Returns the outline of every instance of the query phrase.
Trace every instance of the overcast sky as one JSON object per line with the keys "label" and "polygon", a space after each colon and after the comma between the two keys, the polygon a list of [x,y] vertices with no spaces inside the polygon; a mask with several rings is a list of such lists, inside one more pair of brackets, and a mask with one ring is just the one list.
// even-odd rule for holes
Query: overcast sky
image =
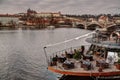
{"label": "overcast sky", "polygon": [[0,13],[15,13],[26,12],[27,9],[30,8],[37,11],[38,12],[56,12],[60,11],[65,14],[93,14],[108,13],[114,14],[115,13],[120,13],[120,0],[0,0]]}

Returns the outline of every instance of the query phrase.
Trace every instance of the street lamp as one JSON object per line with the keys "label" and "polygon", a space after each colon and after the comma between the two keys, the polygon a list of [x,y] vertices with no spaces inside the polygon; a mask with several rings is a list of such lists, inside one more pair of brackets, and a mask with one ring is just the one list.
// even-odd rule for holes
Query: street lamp
{"label": "street lamp", "polygon": [[49,63],[46,50],[47,47],[45,46],[43,49],[45,54],[47,65],[49,65]]}

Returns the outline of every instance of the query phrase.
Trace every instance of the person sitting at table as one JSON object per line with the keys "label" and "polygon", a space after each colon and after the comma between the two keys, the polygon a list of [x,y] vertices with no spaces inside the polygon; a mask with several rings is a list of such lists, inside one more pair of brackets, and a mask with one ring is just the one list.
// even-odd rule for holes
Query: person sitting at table
{"label": "person sitting at table", "polygon": [[73,53],[68,53],[66,50],[65,52],[66,58],[73,58],[74,53],[73,55]]}
{"label": "person sitting at table", "polygon": [[56,54],[56,56],[52,58],[50,57],[51,62],[50,63],[51,66],[56,66],[57,65],[57,61],[58,57]]}
{"label": "person sitting at table", "polygon": [[66,59],[66,58],[63,53],[60,57],[59,56],[57,60],[59,63],[63,63]]}
{"label": "person sitting at table", "polygon": [[61,57],[64,57],[62,58],[67,57],[63,54],[61,54]]}
{"label": "person sitting at table", "polygon": [[86,55],[84,55],[83,60],[90,59],[88,60],[93,61],[93,56],[88,54]]}
{"label": "person sitting at table", "polygon": [[66,58],[69,58],[68,53],[69,52],[65,51]]}
{"label": "person sitting at table", "polygon": [[81,46],[81,52],[80,50],[81,55],[85,55],[84,54],[85,47],[83,46]]}

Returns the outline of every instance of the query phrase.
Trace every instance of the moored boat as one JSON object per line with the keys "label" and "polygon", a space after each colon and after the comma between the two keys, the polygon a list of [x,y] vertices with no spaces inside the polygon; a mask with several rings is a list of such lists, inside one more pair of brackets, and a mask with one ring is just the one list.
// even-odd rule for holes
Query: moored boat
{"label": "moored boat", "polygon": [[[86,41],[91,44],[89,45],[81,45],[77,47],[71,47],[67,49],[56,52],[55,52],[53,56],[48,58],[48,56],[47,58],[48,66],[48,70],[52,71],[53,72],[63,74],[63,76],[58,80],[84,80],[82,79],[89,80],[119,80],[120,78],[120,69],[119,69],[116,67],[119,62],[120,64],[120,31],[118,30],[112,31],[117,34],[115,35],[117,36],[110,36],[114,33],[106,34],[108,33],[106,29],[106,31],[100,31],[98,30],[94,32],[83,36],[79,37],[80,38],[88,36],[92,34],[92,36],[91,38],[87,38]],[[47,47],[44,47],[44,51],[46,48]],[[77,39],[76,37],[75,39]],[[68,41],[70,41],[69,39]],[[67,42],[66,40],[65,42]],[[47,54],[45,55],[47,56]],[[46,51],[45,52],[46,54]]]}
{"label": "moored boat", "polygon": [[15,21],[11,20],[12,21],[8,21],[8,22],[4,24],[1,22],[0,23],[0,30],[14,30],[18,27],[15,26],[17,25]]}
{"label": "moored boat", "polygon": [[51,26],[47,26],[47,29],[51,30],[55,29],[55,26],[49,25]]}

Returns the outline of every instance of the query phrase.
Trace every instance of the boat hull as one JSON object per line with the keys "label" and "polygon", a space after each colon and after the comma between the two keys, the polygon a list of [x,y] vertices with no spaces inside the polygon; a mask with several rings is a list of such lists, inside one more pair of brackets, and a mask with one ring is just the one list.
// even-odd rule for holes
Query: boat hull
{"label": "boat hull", "polygon": [[101,76],[105,77],[109,76],[107,77],[111,76],[120,75],[120,70],[116,71],[102,72],[77,72],[64,70],[55,69],[55,68],[49,66],[48,69],[49,70],[53,72],[62,74],[67,75],[80,76],[86,76],[84,77],[89,76],[93,76],[97,77]]}

